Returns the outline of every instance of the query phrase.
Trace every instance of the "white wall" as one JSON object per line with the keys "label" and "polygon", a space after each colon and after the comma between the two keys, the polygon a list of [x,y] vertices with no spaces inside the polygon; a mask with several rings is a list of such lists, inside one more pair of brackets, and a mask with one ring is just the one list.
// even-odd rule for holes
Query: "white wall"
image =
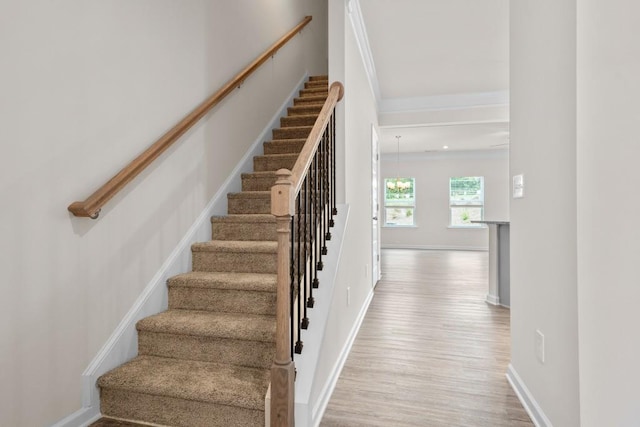
{"label": "white wall", "polygon": [[485,212],[484,216],[486,220],[509,220],[509,165],[508,150],[492,150],[439,153],[413,153],[401,154],[399,164],[396,155],[388,154],[382,155],[381,170],[381,216],[384,217],[383,200],[384,178],[395,178],[398,174],[403,177],[415,177],[416,191],[415,227],[383,227],[381,240],[383,247],[405,247],[409,248],[486,250],[488,246],[488,231],[484,228],[466,229],[449,227],[449,178],[460,176],[483,176],[485,189]]}
{"label": "white wall", "polygon": [[[1,77],[0,82],[0,137],[2,152],[0,159],[0,270],[3,274],[0,311],[0,426],[46,426],[81,408],[81,374],[135,300],[304,73],[326,73],[326,4],[310,0],[254,1],[189,1],[154,0],[94,2],[67,0],[62,2],[9,0],[3,3],[0,24]],[[103,209],[98,221],[72,217],[65,208],[73,201],[83,199],[216,89],[309,13],[317,19],[209,116]]]}
{"label": "white wall", "polygon": [[[510,165],[511,175],[524,173],[524,199],[512,199],[510,208],[511,226],[511,311],[512,365],[552,424],[564,427],[580,425],[578,362],[578,329],[576,235],[576,72],[576,0],[541,0],[511,3],[510,81],[511,105]],[[534,349],[535,332],[538,328],[545,336],[546,359],[544,364],[537,360]]]}
{"label": "white wall", "polygon": [[[337,127],[344,126],[345,140],[338,139],[339,150],[344,150],[345,201],[350,208],[341,260],[337,274],[329,319],[323,341],[323,354],[320,358],[316,373],[316,378],[326,378],[331,376],[346,344],[371,296],[371,217],[370,213],[371,175],[371,124],[377,125],[375,101],[368,82],[366,73],[350,19],[346,13],[345,0],[329,0],[331,31],[339,31],[344,27],[345,37],[342,41],[335,39],[330,47],[330,62],[334,64],[334,55],[339,56],[335,60],[337,64],[344,62],[344,69],[337,69],[332,65],[330,79],[335,80],[334,75],[344,75],[345,95],[342,106],[338,111]],[[312,400],[316,400],[321,393],[325,382],[317,381],[312,392]],[[350,287],[350,304],[347,304],[347,287]]]}
{"label": "white wall", "polygon": [[578,174],[578,295],[579,309],[581,425],[585,427],[614,426],[637,426],[640,422],[640,342],[638,330],[640,323],[640,291],[638,269],[638,246],[640,230],[635,221],[640,205],[633,189],[639,184],[638,167],[640,148],[638,141],[638,120],[640,109],[637,101],[640,96],[640,50],[637,33],[637,17],[640,13],[640,5],[635,2],[616,0],[607,1],[583,0],[578,3],[577,23],[578,51]]}

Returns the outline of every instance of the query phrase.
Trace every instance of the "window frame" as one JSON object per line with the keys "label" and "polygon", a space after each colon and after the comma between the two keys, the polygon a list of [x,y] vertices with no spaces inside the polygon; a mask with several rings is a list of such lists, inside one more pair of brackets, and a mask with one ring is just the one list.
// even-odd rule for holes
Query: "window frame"
{"label": "window frame", "polygon": [[[448,228],[460,228],[464,229],[473,228],[484,228],[484,224],[474,223],[470,222],[465,224],[454,224],[453,221],[454,217],[453,210],[457,208],[480,208],[480,218],[471,220],[468,221],[484,220],[485,194],[485,189],[484,176],[455,176],[449,178],[449,221]],[[463,178],[474,178],[480,180],[480,200],[477,201],[473,200],[454,199],[452,195],[452,188],[453,180],[460,179]]]}
{"label": "window frame", "polygon": [[[391,228],[416,227],[415,212],[416,214],[416,181],[415,177],[399,177],[395,178],[383,178],[383,222],[382,226]],[[411,180],[412,195],[413,195],[411,204],[394,203],[387,200],[387,191],[389,190],[388,183],[394,181],[397,183],[401,181],[405,181]],[[388,213],[388,209],[411,209],[411,224],[400,224],[389,222]]]}

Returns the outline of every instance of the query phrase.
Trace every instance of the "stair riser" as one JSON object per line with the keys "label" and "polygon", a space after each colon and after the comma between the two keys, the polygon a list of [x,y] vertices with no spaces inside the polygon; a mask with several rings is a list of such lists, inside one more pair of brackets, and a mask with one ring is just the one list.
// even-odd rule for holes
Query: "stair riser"
{"label": "stair riser", "polygon": [[326,85],[328,82],[328,75],[321,75],[317,76],[310,76],[309,78],[309,82],[324,82]]}
{"label": "stair riser", "polygon": [[301,105],[288,108],[288,116],[296,116],[313,114],[317,115],[320,113],[323,106],[321,102],[314,104]]}
{"label": "stair riser", "polygon": [[281,118],[280,122],[282,127],[297,126],[313,126],[317,118],[317,115],[300,115],[296,116],[290,116]]}
{"label": "stair riser", "polygon": [[324,88],[326,92],[328,89],[328,83],[325,79],[325,81],[310,81],[305,83],[305,89],[314,88]]}
{"label": "stair riser", "polygon": [[270,196],[263,198],[245,198],[237,197],[228,199],[228,214],[271,214],[270,200]]}
{"label": "stair riser", "polygon": [[269,191],[276,181],[276,175],[262,176],[253,176],[249,175],[242,177],[242,191]]}
{"label": "stair riser", "polygon": [[278,154],[299,153],[302,149],[306,140],[292,140],[288,143],[285,139],[284,141],[278,141],[266,142],[263,144],[264,150],[264,155],[273,154]]}
{"label": "stair riser", "polygon": [[287,128],[279,128],[273,130],[273,139],[277,140],[284,139],[306,139],[309,135],[312,127],[289,127]]}
{"label": "stair riser", "polygon": [[255,223],[247,222],[236,222],[212,221],[212,240],[255,241],[261,240],[266,241],[277,241],[277,235],[275,221],[271,223],[259,222]]}
{"label": "stair riser", "polygon": [[276,265],[277,257],[275,253],[253,253],[237,252],[197,251],[193,253],[193,271],[224,272],[239,272],[262,273],[276,273],[277,269]]}
{"label": "stair riser", "polygon": [[179,427],[231,427],[264,426],[264,411],[196,401],[179,399],[171,397],[151,395],[107,388],[102,388],[100,412],[105,416],[155,424]]}
{"label": "stair riser", "polygon": [[280,169],[285,168],[291,170],[295,164],[297,157],[296,155],[292,155],[288,156],[278,156],[274,157],[268,156],[260,156],[254,158],[254,171],[258,172],[271,171],[276,171]]}
{"label": "stair riser", "polygon": [[218,289],[204,288],[178,287],[169,287],[169,309],[182,309],[204,311],[231,312],[255,314],[275,314],[276,306],[276,294],[273,292],[264,292]]}
{"label": "stair riser", "polygon": [[318,87],[316,88],[312,88],[304,89],[300,90],[299,95],[300,93],[300,97],[309,96],[328,96],[328,89],[325,87]]}
{"label": "stair riser", "polygon": [[317,104],[324,104],[326,97],[308,96],[307,97],[295,98],[294,101],[294,106],[299,106]]}
{"label": "stair riser", "polygon": [[254,341],[236,340],[173,334],[157,333],[140,331],[138,336],[139,344],[139,355],[146,355],[187,360],[193,360],[267,369],[272,365],[275,354],[275,343]]}

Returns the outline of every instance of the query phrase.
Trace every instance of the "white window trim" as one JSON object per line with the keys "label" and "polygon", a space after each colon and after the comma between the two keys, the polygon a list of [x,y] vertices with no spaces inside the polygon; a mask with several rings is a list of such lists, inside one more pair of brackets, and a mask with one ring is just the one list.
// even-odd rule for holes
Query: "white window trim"
{"label": "white window trim", "polygon": [[478,229],[485,228],[484,224],[472,223],[465,225],[452,225],[452,209],[462,207],[477,208],[481,208],[481,220],[484,220],[485,206],[485,193],[484,176],[475,176],[481,178],[482,199],[482,203],[464,202],[452,203],[451,194],[451,180],[455,178],[459,178],[472,177],[470,176],[460,176],[456,177],[449,177],[449,219],[447,228],[456,229]]}
{"label": "white window trim", "polygon": [[[386,185],[386,181],[393,178],[383,178],[383,208],[384,216],[382,226],[384,228],[417,228],[415,212],[416,212],[416,182],[415,177],[398,177],[398,179],[413,179],[413,205],[397,205],[391,204],[387,205],[386,193],[387,189]],[[387,208],[399,208],[403,209],[410,208],[413,210],[412,218],[413,224],[389,224],[387,221]]]}

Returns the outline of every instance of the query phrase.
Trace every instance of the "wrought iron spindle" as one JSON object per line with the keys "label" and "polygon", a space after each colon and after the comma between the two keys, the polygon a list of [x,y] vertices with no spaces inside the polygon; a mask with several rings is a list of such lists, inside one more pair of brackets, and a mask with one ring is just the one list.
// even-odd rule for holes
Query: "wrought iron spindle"
{"label": "wrought iron spindle", "polygon": [[[292,261],[290,264],[290,316],[291,327],[290,329],[291,341],[291,356],[293,359],[294,347],[297,354],[298,343],[294,344],[295,339],[294,334],[296,321],[295,310],[295,291],[294,268],[294,264]],[[291,243],[290,252],[290,260],[293,260],[294,254],[294,246],[295,236],[294,219],[295,218],[291,217],[290,228],[291,231],[290,236]],[[300,336],[298,335],[298,341]]]}
{"label": "wrought iron spindle", "polygon": [[332,214],[331,226],[334,226],[333,221],[333,216],[337,215],[336,192],[337,191],[336,184],[336,152],[335,123],[335,107],[331,116],[330,121],[332,139],[331,143],[332,147],[333,161],[333,166],[332,170],[333,180],[334,185],[333,186],[332,209],[331,216]]}
{"label": "wrought iron spindle", "polygon": [[308,287],[309,295],[306,306],[313,309],[315,301],[313,296],[312,275],[310,268],[313,265],[311,260],[312,252],[309,245],[311,240],[310,235],[311,231],[310,222],[311,211],[310,206],[310,196],[309,198],[310,191],[311,179],[309,176],[309,172],[307,171],[301,191],[304,192],[304,231],[304,259],[303,261],[305,273],[305,287]]}
{"label": "wrought iron spindle", "polygon": [[314,224],[313,228],[314,234],[314,244],[316,260],[317,260],[316,266],[316,270],[319,271],[323,270],[323,265],[321,255],[321,238],[319,237],[320,219],[320,207],[319,190],[320,186],[319,171],[320,166],[319,163],[319,155],[317,151],[313,160],[315,180],[315,185],[313,189],[314,195]]}
{"label": "wrought iron spindle", "polygon": [[331,240],[330,225],[330,214],[331,210],[330,205],[330,181],[329,177],[330,173],[329,150],[329,130],[327,129],[322,140],[323,150],[323,157],[325,166],[323,169],[323,197],[324,201],[323,208],[323,222],[325,225],[325,232],[323,235],[324,241],[324,245],[323,249],[326,255],[327,250],[326,245],[326,241]]}

